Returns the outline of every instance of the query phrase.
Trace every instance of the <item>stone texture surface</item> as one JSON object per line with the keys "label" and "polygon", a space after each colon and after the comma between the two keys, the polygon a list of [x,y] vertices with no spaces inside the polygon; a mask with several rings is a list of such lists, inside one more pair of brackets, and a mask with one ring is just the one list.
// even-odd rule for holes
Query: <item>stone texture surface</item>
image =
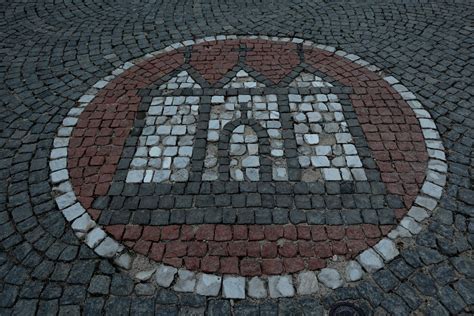
{"label": "stone texture surface", "polygon": [[[472,67],[469,61],[469,46],[472,28],[466,21],[470,21],[470,2],[409,2],[395,1],[383,4],[375,2],[322,3],[311,1],[262,3],[250,1],[243,3],[227,2],[211,7],[196,2],[194,10],[178,2],[163,7],[146,1],[138,5],[122,2],[104,4],[100,1],[70,2],[8,2],[1,25],[5,32],[1,35],[3,44],[0,78],[5,87],[1,89],[0,178],[5,185],[0,186],[0,314],[8,314],[80,314],[134,314],[141,313],[184,314],[217,311],[221,314],[284,313],[326,310],[342,297],[355,302],[369,314],[450,313],[472,313],[473,295],[472,274],[468,268],[473,242],[472,206],[473,202],[470,160],[472,144]],[[291,35],[338,47],[359,55],[398,79],[417,96],[434,119],[447,150],[446,163],[431,164],[433,170],[449,170],[448,184],[442,193],[440,206],[436,208],[431,199],[418,199],[420,205],[434,210],[434,215],[425,226],[406,225],[408,230],[420,232],[419,236],[382,270],[388,272],[374,280],[368,277],[349,289],[342,288],[323,297],[272,300],[261,304],[244,301],[232,305],[197,295],[133,285],[133,280],[117,279],[122,273],[76,238],[53,202],[50,185],[65,179],[65,171],[59,171],[49,183],[47,169],[54,136],[61,121],[78,100],[89,103],[93,99],[91,87],[123,63],[181,40],[217,34],[242,32],[284,36]],[[67,150],[54,150],[53,157],[64,158]],[[127,256],[120,258],[121,266],[131,267]],[[60,135],[70,135],[71,129],[61,128]],[[212,79],[215,74],[211,68],[206,76]],[[128,17],[126,25],[116,15]],[[427,247],[435,252],[425,257]],[[431,138],[437,131],[424,134]],[[436,274],[437,270],[454,272]],[[112,287],[95,285],[106,285],[109,279]],[[144,301],[140,295],[148,295]]]}

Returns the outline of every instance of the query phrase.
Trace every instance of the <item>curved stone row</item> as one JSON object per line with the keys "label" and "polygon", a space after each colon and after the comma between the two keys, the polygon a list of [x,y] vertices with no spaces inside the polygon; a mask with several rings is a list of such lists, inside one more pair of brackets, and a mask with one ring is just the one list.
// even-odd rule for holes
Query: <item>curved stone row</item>
{"label": "curved stone row", "polygon": [[[422,128],[429,156],[427,177],[422,187],[422,193],[415,200],[407,215],[401,219],[400,224],[385,238],[359,255],[357,260],[367,272],[374,272],[380,269],[399,254],[395,242],[402,237],[410,237],[419,233],[422,229],[421,222],[428,217],[436,206],[441,195],[446,181],[447,166],[445,161],[444,148],[441,142],[435,125],[430,115],[412,93],[402,85],[393,76],[384,78],[407,102],[416,114]],[[115,262],[126,269],[132,266],[133,256],[124,251],[124,247],[108,236],[106,232],[97,225],[76,198],[69,180],[68,171],[66,167],[67,149],[71,132],[84,108],[94,99],[95,94],[89,93],[79,98],[79,106],[71,109],[58,132],[50,158],[51,172],[51,182],[56,185],[53,190],[58,194],[56,201],[57,205],[71,225],[77,236],[85,241],[98,255],[109,258],[115,258]],[[310,41],[294,38],[275,38],[264,36],[247,38],[256,39],[301,43],[305,47],[313,47],[333,53],[350,60],[372,71],[379,71],[377,67],[371,65],[357,56],[327,46],[314,44]],[[205,41],[214,41],[239,38],[225,35],[194,41],[187,41],[167,47],[144,58],[149,58],[181,47],[188,46]],[[128,62],[113,73],[95,84],[95,88],[105,87],[108,83],[125,70],[132,68],[135,64],[144,61],[141,59],[137,61]],[[167,271],[175,271],[171,276],[167,276],[168,282],[157,281],[161,285],[170,286],[176,273],[176,269],[162,264],[159,269]],[[200,279],[204,276],[210,280],[200,280],[209,283],[211,279],[220,284],[221,277],[203,274]],[[291,278],[281,275],[278,282],[287,282],[292,285]],[[335,270],[323,270],[333,278],[340,273]],[[229,281],[230,284],[242,286],[242,281]],[[218,294],[219,290],[211,293]],[[343,285],[342,280],[338,286]],[[182,272],[186,274],[193,272]]]}

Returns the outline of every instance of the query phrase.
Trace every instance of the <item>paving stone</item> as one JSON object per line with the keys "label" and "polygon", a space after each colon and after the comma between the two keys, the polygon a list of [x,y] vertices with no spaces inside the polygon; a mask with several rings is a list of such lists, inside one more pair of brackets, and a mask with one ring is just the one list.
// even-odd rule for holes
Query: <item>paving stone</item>
{"label": "paving stone", "polygon": [[170,286],[173,281],[175,276],[177,272],[176,268],[164,265],[160,265],[157,269],[155,275],[155,280],[158,285],[166,288]]}
{"label": "paving stone", "polygon": [[194,290],[196,283],[196,277],[194,272],[189,271],[181,269],[179,270],[178,271],[178,277],[175,284],[173,288],[175,291],[182,292],[191,292]]}
{"label": "paving stone", "polygon": [[199,274],[198,277],[196,288],[196,293],[207,296],[216,296],[219,294],[221,286],[222,280],[223,279],[219,276],[212,275],[208,274]]}
{"label": "paving stone", "polygon": [[222,288],[222,291],[223,297],[237,299],[244,299],[245,297],[245,278],[243,277],[224,276]]}
{"label": "paving stone", "polygon": [[396,257],[399,253],[399,252],[394,242],[389,239],[382,239],[381,241],[374,246],[374,249],[382,256],[385,261],[389,261]]}
{"label": "paving stone", "polygon": [[[330,182],[354,179],[365,196],[353,199],[362,222],[374,224],[396,224],[394,215],[381,207],[403,207],[415,198],[415,209],[389,237],[408,244],[412,234],[419,234],[414,248],[402,250],[399,256],[385,266],[408,287],[400,286],[381,298],[380,289],[358,286],[361,297],[374,305],[375,313],[426,314],[444,315],[459,309],[459,296],[468,303],[472,293],[469,251],[473,244],[472,229],[468,231],[464,222],[473,215],[470,171],[473,123],[469,101],[474,93],[469,82],[471,71],[467,50],[472,29],[459,21],[468,21],[470,12],[463,3],[428,5],[424,3],[408,6],[398,3],[369,3],[356,5],[327,3],[318,7],[319,20],[309,19],[314,6],[306,1],[291,3],[280,2],[274,7],[255,2],[243,7],[238,5],[193,7],[204,12],[198,19],[188,14],[182,3],[160,8],[160,14],[169,18],[158,28],[146,22],[142,15],[129,15],[129,28],[113,24],[115,13],[130,10],[130,5],[111,6],[75,4],[75,11],[57,3],[45,27],[28,34],[29,26],[47,7],[40,1],[36,7],[26,11],[23,4],[13,4],[5,14],[7,41],[2,57],[6,66],[0,69],[5,87],[0,93],[3,104],[0,144],[0,179],[9,185],[0,189],[0,238],[6,259],[0,254],[1,296],[32,279],[61,282],[71,301],[76,288],[84,292],[93,284],[93,277],[102,274],[112,277],[114,271],[102,270],[102,259],[85,245],[78,247],[84,241],[123,267],[130,268],[130,257],[123,255],[116,260],[114,247],[103,242],[87,216],[72,226],[80,230],[76,238],[61,217],[49,215],[57,208],[52,197],[73,187],[66,180],[76,174],[91,174],[86,187],[73,191],[94,195],[122,194],[121,188],[108,191],[102,186],[112,174],[98,175],[98,170],[116,170],[104,165],[99,155],[89,160],[91,151],[76,151],[83,169],[67,172],[67,157],[76,154],[65,145],[78,143],[68,136],[93,133],[98,113],[89,112],[87,102],[99,102],[104,88],[118,89],[109,73],[124,80],[140,68],[126,61],[139,57],[154,58],[149,53],[173,43],[179,38],[198,37],[200,33],[217,33],[224,19],[230,26],[239,25],[239,33],[290,34],[317,42],[330,42],[338,47],[337,55],[355,62],[358,72],[367,82],[363,89],[347,87],[353,82],[350,69],[345,67],[344,78],[340,79],[335,71],[329,80],[318,66],[313,71],[306,41],[288,38],[284,40],[299,45],[295,65],[305,56],[305,76],[298,74],[290,58],[270,54],[268,60],[278,62],[267,67],[263,57],[251,66],[252,55],[260,56],[259,47],[238,46],[233,50],[205,55],[226,60],[235,55],[235,65],[248,64],[247,75],[225,63],[231,73],[220,81],[222,75],[192,63],[197,54],[192,46],[185,47],[185,63],[175,76],[173,63],[164,63],[170,75],[162,82],[158,77],[153,79],[168,90],[165,97],[159,96],[159,86],[148,91],[146,82],[153,74],[139,75],[139,97],[107,90],[107,99],[121,94],[128,109],[134,109],[133,123],[137,128],[124,128],[131,133],[125,140],[112,131],[115,123],[122,125],[128,120],[128,116],[114,116],[113,101],[108,102],[107,111],[101,113],[110,123],[99,126],[101,133],[114,135],[113,144],[126,143],[113,181],[126,182],[130,164],[136,157],[144,160],[149,150],[135,150],[135,145],[152,147],[161,146],[158,134],[184,134],[168,144],[179,155],[201,157],[190,164],[204,164],[207,121],[214,108],[235,109],[239,101],[251,104],[264,103],[266,113],[244,113],[250,117],[269,117],[258,134],[259,149],[278,154],[269,159],[286,159],[288,179],[298,182],[295,171],[299,164],[301,134],[318,135],[318,146],[328,146],[332,153],[314,150],[305,154],[309,160],[302,176],[312,182],[323,180],[325,173],[310,165],[310,155],[360,156],[364,166],[349,170],[342,166],[343,159],[335,159]],[[36,301],[34,297],[17,299],[15,308],[2,309],[0,313],[79,313],[92,314],[147,313],[150,302],[125,296],[99,298],[78,296],[79,304],[60,304],[58,299]],[[359,224],[356,219],[337,211],[350,205],[351,199],[313,199],[307,221],[313,224]],[[407,109],[397,111],[381,84],[374,84],[364,73],[367,63],[355,54],[362,55],[381,68],[370,66],[371,71],[392,72],[386,81],[394,87],[414,110],[415,116]],[[270,192],[261,201],[270,212],[270,222],[260,222],[265,225],[295,222],[293,209],[276,212],[273,196],[288,195],[288,200],[277,201],[299,208],[306,201],[295,198],[291,187],[290,192]],[[272,314],[299,314],[305,311],[298,300],[283,300],[278,303],[236,304],[229,313],[258,314],[265,305]],[[136,181],[157,181],[169,185],[167,194],[179,199],[181,187],[172,185],[173,160],[153,161],[154,172],[136,172]],[[155,307],[158,313],[203,313],[207,303],[183,308],[186,299],[174,300],[167,308],[161,301]],[[386,185],[379,179],[387,179],[383,168],[398,171],[415,166],[421,170],[412,178]],[[193,209],[195,204],[187,204],[182,210],[192,210],[189,223],[200,224],[205,220],[218,221],[207,209],[216,206],[211,203],[200,209]],[[377,113],[378,124],[366,110],[372,89],[390,106]],[[393,190],[417,192],[419,183],[427,195],[422,197],[376,199],[371,197]],[[413,135],[400,137],[397,122],[408,122],[416,129],[418,118],[425,129],[418,141]],[[236,73],[236,79],[251,78],[243,84],[245,90],[208,88],[210,78],[226,85]],[[272,183],[273,171],[270,162],[260,159],[261,177],[255,170],[251,175],[256,182]],[[248,15],[242,19],[241,8],[254,12],[272,10],[273,29],[265,19],[256,24]],[[129,186],[123,193],[128,199],[120,205],[138,209],[138,187]],[[396,143],[399,138],[413,140],[403,142],[410,151],[410,164],[399,164],[396,151],[405,151]],[[222,212],[222,221],[235,224],[237,212],[228,204]],[[224,167],[220,174],[216,163],[212,175],[203,177],[210,182],[229,176]],[[370,4],[372,11],[389,10],[391,16],[376,14],[368,18],[359,12]],[[84,210],[72,208],[63,213],[69,221],[84,215]],[[168,225],[172,212],[168,209],[162,219],[152,216],[154,225]],[[383,46],[367,40],[360,45],[346,34],[358,37],[383,39]],[[429,171],[423,175],[425,157],[421,145],[424,140],[429,148]],[[423,301],[409,300],[410,287],[422,292]],[[101,25],[114,25],[114,33],[102,32],[95,21],[99,15]],[[131,214],[120,211],[110,217],[118,224]],[[142,3],[140,9],[153,15],[158,9],[153,4]],[[146,118],[147,111],[160,116],[164,107],[168,116],[165,120]],[[280,138],[279,148],[270,147],[267,133]],[[90,126],[79,121],[81,112],[95,118]],[[415,12],[419,18],[412,26],[402,18]],[[211,128],[220,128],[235,117],[211,123]],[[251,207],[257,221],[260,206],[247,206],[245,199],[242,208]],[[428,228],[419,224],[432,211]],[[313,184],[308,195],[326,195],[327,191],[313,191]],[[336,295],[322,297],[326,308]],[[419,29],[421,24],[424,32],[402,32],[409,27]],[[189,170],[188,186],[196,181],[195,174]],[[129,219],[146,221],[146,217],[133,214]],[[62,199],[59,205],[69,207],[72,200]],[[78,12],[89,12],[87,24]],[[272,80],[277,75],[298,80]],[[293,131],[293,117],[302,123]],[[69,33],[53,32],[64,29],[66,18]],[[294,116],[292,106],[296,106],[303,112]],[[384,150],[374,151],[373,140]],[[430,45],[442,41],[449,41],[450,45]],[[70,265],[59,272],[58,263]],[[324,28],[324,34],[307,31]],[[111,143],[96,146],[100,152]],[[291,93],[282,86],[291,82]],[[337,293],[345,298],[349,291],[344,290]],[[105,205],[100,220],[106,221]],[[105,160],[116,157],[107,151]],[[324,46],[317,46],[327,51],[337,50]],[[350,166],[361,166],[355,158]],[[362,189],[361,181],[372,183]],[[386,259],[382,251],[376,250],[376,254]],[[380,136],[374,129],[384,127]],[[288,22],[290,8],[294,19]],[[335,195],[352,193],[330,191]],[[370,246],[379,242],[371,237]],[[328,133],[338,134],[333,137],[324,137]],[[88,194],[81,202],[91,200]],[[142,131],[148,138],[140,139]],[[338,124],[326,124],[327,119]],[[58,290],[50,292],[56,298]],[[439,289],[446,295],[441,299]],[[420,184],[426,177],[428,184]]]}
{"label": "paving stone", "polygon": [[291,297],[294,296],[295,292],[292,280],[290,276],[271,276],[268,278],[269,294],[271,298],[287,297]]}
{"label": "paving stone", "polygon": [[361,279],[363,275],[363,271],[361,266],[360,265],[360,264],[355,261],[349,261],[345,269],[345,276],[346,280],[351,281],[357,281]]}
{"label": "paving stone", "polygon": [[343,281],[338,271],[334,269],[330,268],[325,268],[324,267],[318,275],[318,277],[319,281],[323,283],[326,286],[332,289],[335,289],[343,285]]}
{"label": "paving stone", "polygon": [[369,272],[373,272],[378,270],[383,267],[383,262],[381,258],[374,250],[370,249],[368,249],[361,253],[357,258],[357,259],[362,266],[363,266],[365,270]]}
{"label": "paving stone", "polygon": [[263,280],[257,277],[252,277],[248,282],[248,295],[253,298],[259,299],[262,298],[266,298],[268,294],[267,295],[267,290],[265,286],[265,284]]}
{"label": "paving stone", "polygon": [[297,281],[297,293],[300,295],[307,295],[316,293],[319,291],[319,287],[317,278],[315,273],[314,272],[306,271],[307,272],[302,272],[298,274]]}
{"label": "paving stone", "polygon": [[90,284],[88,288],[88,292],[92,294],[108,294],[109,292],[109,288],[111,281],[109,277],[108,276],[100,275],[95,275],[91,280]]}

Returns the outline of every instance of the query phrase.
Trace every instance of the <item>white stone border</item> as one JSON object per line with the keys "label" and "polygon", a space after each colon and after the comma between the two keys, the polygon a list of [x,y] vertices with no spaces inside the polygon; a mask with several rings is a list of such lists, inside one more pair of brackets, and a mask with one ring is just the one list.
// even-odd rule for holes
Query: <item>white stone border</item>
{"label": "white stone border", "polygon": [[[114,79],[137,64],[161,54],[183,47],[205,42],[235,39],[257,39],[301,44],[307,48],[316,48],[336,54],[373,72],[380,72],[379,68],[368,63],[356,55],[347,53],[329,46],[316,44],[310,41],[297,38],[286,38],[262,36],[251,36],[219,35],[196,40],[189,40],[173,44],[163,49],[126,63],[99,81],[78,100],[78,105],[72,108],[64,119],[55,137],[49,163],[51,180],[56,203],[78,238],[82,240],[99,256],[111,259],[121,268],[129,270],[137,281],[147,281],[153,278],[158,286],[167,288],[171,286],[177,292],[192,292],[208,296],[217,296],[222,291],[223,298],[242,299],[248,296],[253,298],[278,297],[290,297],[296,294],[310,294],[321,293],[361,279],[365,271],[369,273],[379,270],[388,262],[395,258],[399,253],[395,243],[399,238],[410,237],[419,233],[422,229],[421,222],[431,216],[442,194],[447,175],[447,166],[444,148],[435,124],[430,115],[412,93],[395,78],[391,76],[382,78],[398,92],[414,111],[422,129],[429,158],[425,181],[413,205],[396,228],[374,246],[365,250],[357,256],[356,261],[338,262],[329,263],[332,267],[323,269],[319,272],[305,271],[295,274],[247,278],[239,276],[226,275],[222,276],[195,272],[156,263],[149,264],[149,269],[143,270],[141,263],[139,268],[137,262],[149,261],[145,256],[132,254],[119,243],[110,237],[106,233],[89,215],[76,198],[69,177],[67,167],[67,149],[72,131],[85,107],[92,101],[99,91]],[[324,283],[325,288],[319,285]]]}

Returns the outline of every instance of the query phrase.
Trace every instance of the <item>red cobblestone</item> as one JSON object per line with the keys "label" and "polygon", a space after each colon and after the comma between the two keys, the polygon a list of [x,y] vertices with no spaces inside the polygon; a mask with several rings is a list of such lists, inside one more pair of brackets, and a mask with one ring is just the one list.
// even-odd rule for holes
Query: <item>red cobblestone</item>
{"label": "red cobblestone", "polygon": [[292,273],[300,271],[304,269],[306,267],[302,258],[284,258],[283,260],[284,264],[285,272],[290,273]]}
{"label": "red cobblestone", "polygon": [[172,225],[168,226],[164,226],[161,231],[161,239],[164,240],[173,240],[178,239],[180,232],[180,226],[178,225]]}
{"label": "red cobblestone", "polygon": [[284,271],[282,261],[279,259],[263,259],[262,262],[262,270],[264,274],[270,275],[279,274],[283,272]]}
{"label": "red cobblestone", "polygon": [[254,259],[242,259],[240,263],[240,274],[243,276],[256,276],[261,275],[261,269],[260,265],[258,261]]}

